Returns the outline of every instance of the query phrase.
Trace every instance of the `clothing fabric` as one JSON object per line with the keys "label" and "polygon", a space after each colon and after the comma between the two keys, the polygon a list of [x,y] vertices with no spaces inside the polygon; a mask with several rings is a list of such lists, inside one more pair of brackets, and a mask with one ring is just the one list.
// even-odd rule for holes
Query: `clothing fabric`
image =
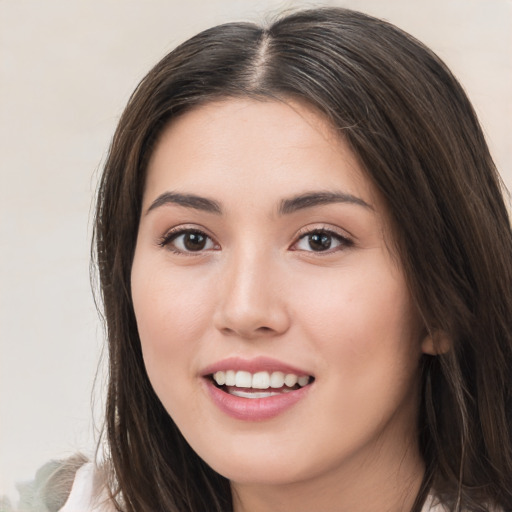
{"label": "clothing fabric", "polygon": [[[91,463],[87,463],[78,470],[75,479],[69,498],[65,505],[59,512],[84,512],[85,509],[89,512],[111,512],[115,509],[106,502],[104,497],[95,497],[96,490],[94,484],[94,465]],[[446,509],[440,504],[436,504],[436,500],[433,496],[429,496],[422,509],[422,512],[446,512]]]}
{"label": "clothing fabric", "polygon": [[64,506],[59,512],[114,512],[115,508],[109,504],[107,494],[98,490],[95,484],[95,467],[93,463],[86,463],[77,471],[70,495]]}
{"label": "clothing fabric", "polygon": [[[101,477],[94,463],[86,462],[81,465],[76,472],[72,483],[71,490],[67,499],[56,496],[48,496],[46,485],[48,477],[63,465],[63,461],[50,461],[37,472],[35,481],[19,486],[21,493],[21,501],[15,510],[0,499],[0,510],[10,512],[68,512],[115,512],[115,508],[110,501],[106,489],[102,487]],[[447,512],[447,508],[438,502],[434,495],[429,495],[423,507],[421,512]],[[494,512],[503,512],[495,509]]]}

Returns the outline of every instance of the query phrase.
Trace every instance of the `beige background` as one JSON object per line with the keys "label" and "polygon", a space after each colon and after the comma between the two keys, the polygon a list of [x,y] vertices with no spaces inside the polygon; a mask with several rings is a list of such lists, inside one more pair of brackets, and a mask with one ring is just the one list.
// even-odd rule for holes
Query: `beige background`
{"label": "beige background", "polygon": [[[13,482],[31,478],[38,467],[52,457],[66,456],[79,449],[90,453],[93,447],[91,392],[103,337],[90,290],[88,265],[91,228],[91,204],[97,177],[117,120],[131,91],[149,67],[179,42],[202,29],[227,20],[264,20],[264,12],[274,13],[290,7],[315,4],[302,2],[231,0],[83,0],[0,0],[0,482],[0,494],[15,495]],[[430,45],[451,67],[463,83],[481,118],[493,153],[508,185],[512,186],[512,155],[510,137],[512,130],[512,1],[506,0],[341,0],[322,3],[356,8],[390,20]],[[97,412],[101,407],[101,378],[96,392]]]}

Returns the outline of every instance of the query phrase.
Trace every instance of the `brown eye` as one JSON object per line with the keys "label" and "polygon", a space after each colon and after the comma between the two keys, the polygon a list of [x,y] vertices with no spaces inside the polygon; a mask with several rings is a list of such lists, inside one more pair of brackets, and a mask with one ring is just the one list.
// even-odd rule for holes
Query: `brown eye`
{"label": "brown eye", "polygon": [[313,251],[323,251],[327,250],[331,247],[332,241],[332,236],[327,234],[319,233],[315,233],[307,236],[308,240],[309,246]]}
{"label": "brown eye", "polygon": [[190,232],[183,235],[183,244],[186,249],[190,251],[197,251],[202,250],[206,247],[207,237],[199,232]]}
{"label": "brown eye", "polygon": [[308,252],[331,252],[349,247],[353,245],[352,241],[334,232],[326,230],[315,230],[301,236],[298,241],[293,247],[293,249]]}
{"label": "brown eye", "polygon": [[215,245],[211,238],[203,232],[196,230],[179,230],[181,231],[174,232],[164,238],[160,245],[163,247],[167,247],[174,252],[179,253],[188,253],[199,252],[214,249]]}

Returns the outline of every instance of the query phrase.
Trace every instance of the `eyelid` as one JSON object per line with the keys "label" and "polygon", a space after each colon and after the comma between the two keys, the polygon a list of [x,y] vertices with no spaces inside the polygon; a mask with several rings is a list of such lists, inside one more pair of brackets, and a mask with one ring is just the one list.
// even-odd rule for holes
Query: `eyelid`
{"label": "eyelid", "polygon": [[[355,242],[355,237],[344,230],[336,226],[322,224],[320,225],[310,225],[303,227],[295,234],[293,242],[290,247],[290,250],[298,250],[292,248],[295,246],[305,237],[312,234],[320,232],[321,233],[325,233],[337,238],[343,242],[344,248],[352,247]],[[335,252],[340,249],[334,249],[336,250],[316,251],[303,251],[306,252],[310,252],[316,255],[326,255]]]}
{"label": "eyelid", "polygon": [[[169,229],[161,236],[157,239],[157,245],[163,248],[167,248],[175,253],[194,256],[198,256],[207,252],[220,249],[220,245],[212,234],[210,234],[208,229],[196,224],[180,224]],[[305,226],[299,229],[295,234],[293,238],[293,242],[288,250],[298,250],[293,248],[305,237],[311,234],[320,232],[328,234],[341,241],[343,246],[342,248],[347,248],[353,246],[355,237],[344,230],[336,226],[323,224]],[[172,241],[179,236],[191,232],[195,232],[200,233],[210,239],[216,247],[214,249],[210,249],[195,251],[182,251],[178,249],[170,247]],[[318,251],[302,251],[309,252],[316,255],[329,254],[340,249],[334,250]]]}
{"label": "eyelid", "polygon": [[157,239],[157,245],[163,248],[165,248],[177,254],[196,256],[201,255],[213,249],[209,249],[197,251],[182,251],[172,247],[171,244],[173,240],[184,234],[192,232],[200,233],[212,241],[216,248],[212,250],[216,250],[221,247],[220,246],[212,234],[211,236],[208,229],[196,224],[180,224],[169,229],[161,236]]}

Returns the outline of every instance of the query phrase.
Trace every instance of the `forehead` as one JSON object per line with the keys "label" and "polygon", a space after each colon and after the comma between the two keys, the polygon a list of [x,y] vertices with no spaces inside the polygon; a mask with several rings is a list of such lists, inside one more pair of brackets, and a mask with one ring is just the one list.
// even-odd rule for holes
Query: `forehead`
{"label": "forehead", "polygon": [[304,103],[293,101],[259,101],[248,99],[230,99],[201,105],[172,121],[164,130],[149,161],[144,198],[146,203],[166,189],[188,191],[192,187],[195,193],[208,196],[225,192],[230,198],[236,190],[238,195],[250,195],[254,198],[275,194],[298,194],[311,190],[338,190],[362,197],[367,202],[374,203],[376,199],[374,190],[347,142],[322,115]]}

